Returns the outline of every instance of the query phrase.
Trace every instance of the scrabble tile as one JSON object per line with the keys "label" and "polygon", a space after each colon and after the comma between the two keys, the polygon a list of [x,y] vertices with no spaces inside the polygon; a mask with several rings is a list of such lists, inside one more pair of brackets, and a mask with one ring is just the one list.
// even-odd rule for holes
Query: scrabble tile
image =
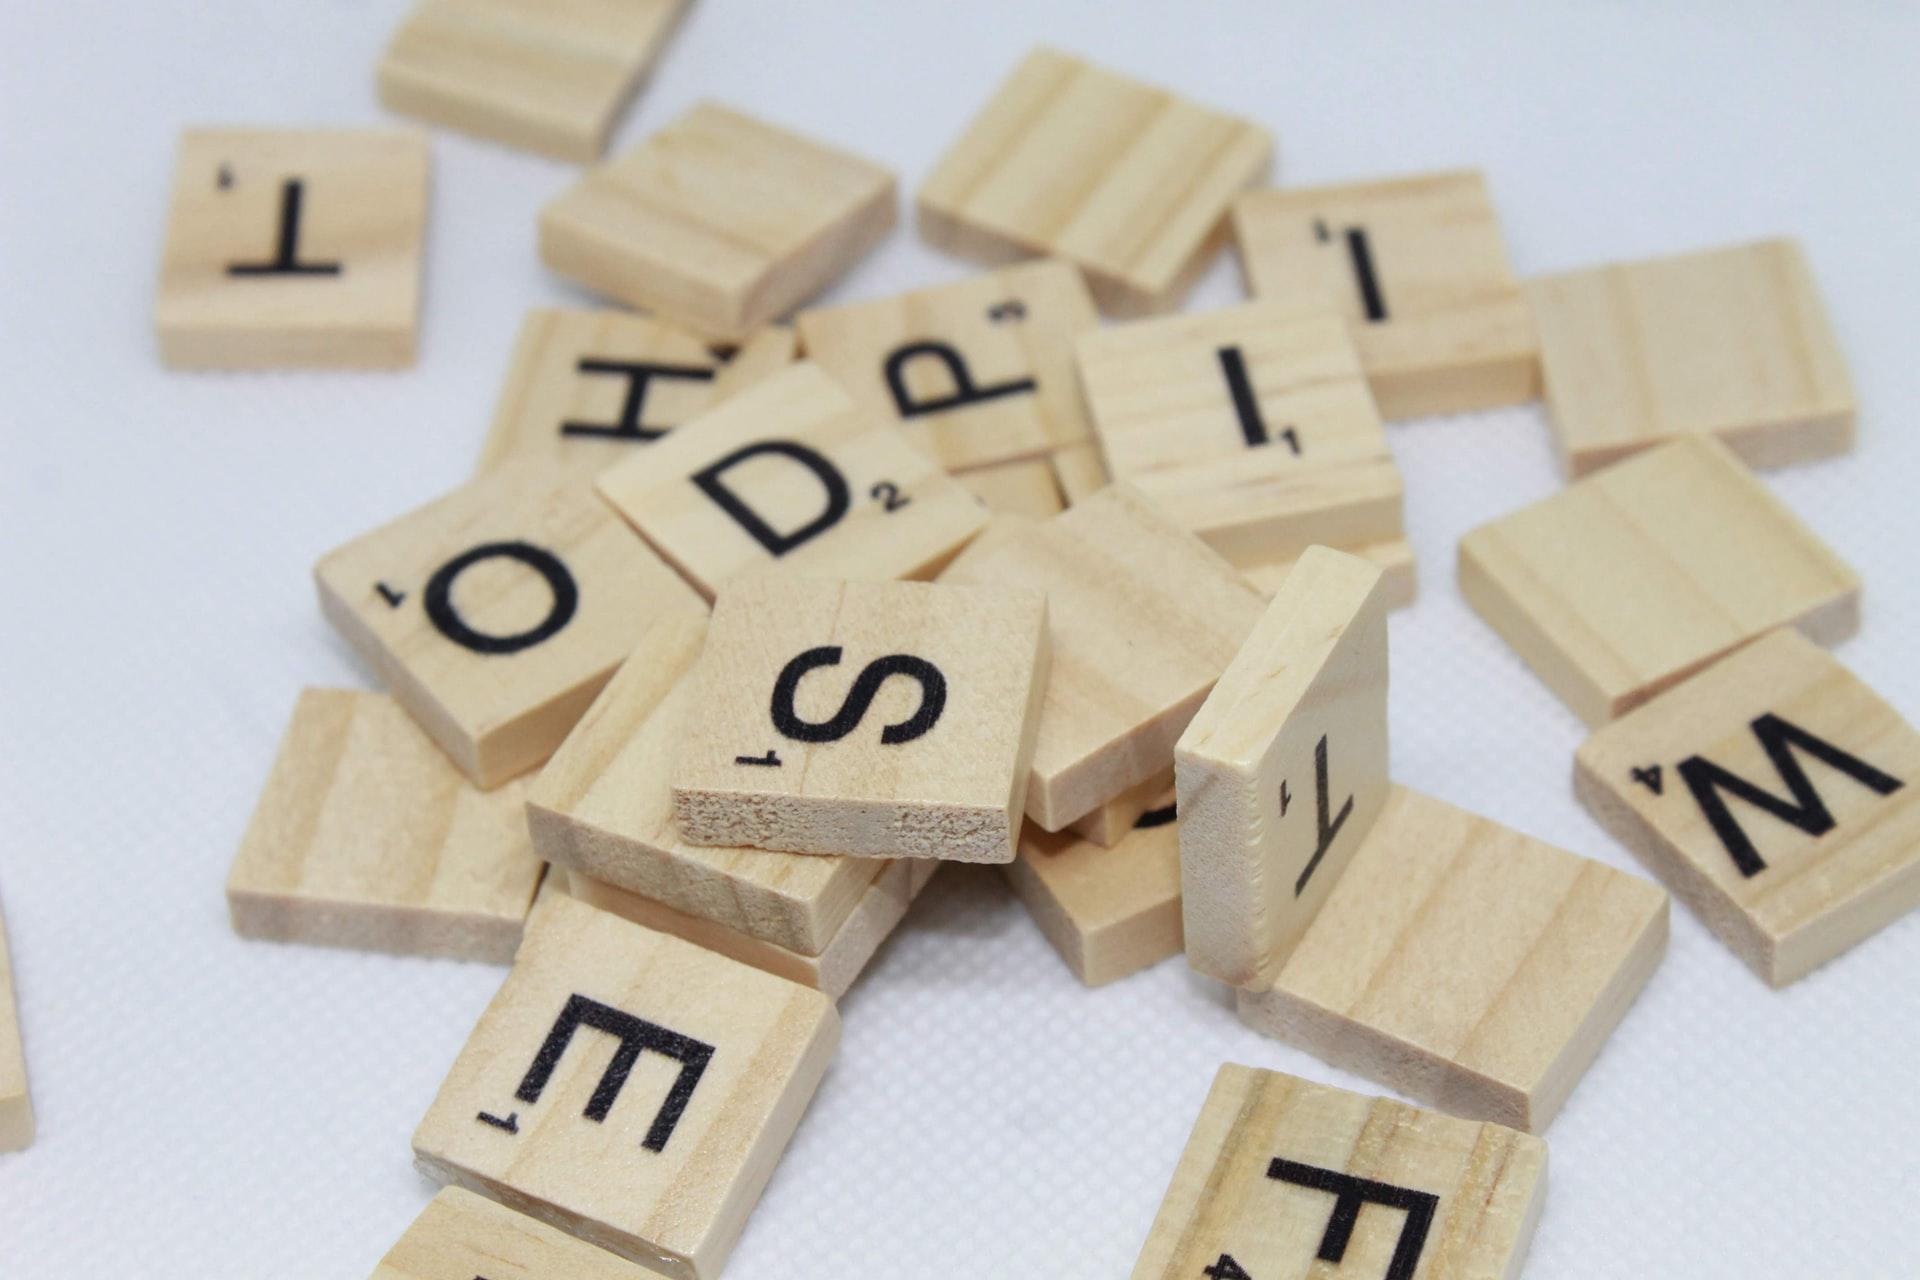
{"label": "scrabble tile", "polygon": [[1026,815],[1044,830],[1057,831],[1169,767],[1175,742],[1260,615],[1261,598],[1223,559],[1178,527],[1133,488],[1115,484],[1048,521],[1019,523],[1016,517],[958,558],[941,580],[1046,592],[1053,652],[1027,792]]}
{"label": "scrabble tile", "polygon": [[1578,752],[1574,788],[1584,804],[1761,977],[1778,988],[1796,980],[1920,904],[1920,788],[1907,788],[1920,773],[1920,738],[1899,714],[1827,653],[1789,628],[1745,647],[1595,733]]}
{"label": "scrabble tile", "polygon": [[1853,445],[1855,401],[1851,381],[1804,255],[1793,240],[1772,241],[1607,266],[1533,280],[1526,287],[1538,330],[1546,400],[1565,469],[1577,477],[1665,440],[1691,433],[1716,434],[1752,466],[1778,466],[1847,452]]}
{"label": "scrabble tile", "polygon": [[542,1222],[459,1187],[447,1187],[438,1192],[373,1272],[371,1280],[544,1280],[564,1276],[572,1280],[648,1280],[661,1274],[616,1256]]}
{"label": "scrabble tile", "polygon": [[21,1033],[12,978],[10,955],[4,922],[0,918],[0,1153],[23,1150],[32,1143],[35,1132],[35,1121],[27,1082]]}
{"label": "scrabble tile", "polygon": [[1186,955],[1194,970],[1236,986],[1263,986],[1278,971],[1332,891],[1386,802],[1389,789],[1387,723],[1388,666],[1386,609],[1376,565],[1320,546],[1304,554],[1175,746]]}
{"label": "scrabble tile", "polygon": [[1272,138],[1257,126],[1056,51],[1041,47],[1024,59],[938,163],[918,194],[918,220],[922,236],[937,247],[994,262],[1047,253],[1075,262],[1085,271],[1102,308],[1123,315],[1163,311],[1175,307],[1224,239],[1224,223],[1232,196],[1264,177],[1271,163]]}
{"label": "scrabble tile", "polygon": [[1269,990],[1238,992],[1239,1015],[1252,1027],[1431,1106],[1533,1132],[1544,1130],[1657,966],[1667,939],[1667,895],[1649,882],[1562,850],[1397,785],[1375,823]]}
{"label": "scrabble tile", "polygon": [[1097,442],[1090,442],[1060,448],[1052,454],[1051,461],[1061,493],[1067,505],[1073,505],[1106,487],[1111,479]]}
{"label": "scrabble tile", "polygon": [[395,701],[383,694],[327,689],[303,690],[226,884],[234,929],[242,937],[509,963],[544,866],[529,842],[523,813],[524,787],[514,782],[487,793],[473,787]]}
{"label": "scrabble tile", "polygon": [[588,481],[551,462],[532,458],[492,472],[329,553],[315,569],[322,610],[454,762],[480,787],[490,788],[546,760],[629,651],[647,619],[663,611],[699,605],[699,598],[593,494]]}
{"label": "scrabble tile", "polygon": [[546,266],[594,291],[683,324],[703,334],[736,340],[801,305],[844,272],[884,238],[897,219],[894,176],[870,162],[715,103],[700,103],[627,153],[593,168],[543,209],[539,222],[540,253]]}
{"label": "scrabble tile", "polygon": [[1022,838],[1018,858],[1006,867],[1007,878],[1040,929],[1077,978],[1090,988],[1118,980],[1180,952],[1182,945],[1179,848],[1172,789],[1167,786],[1155,798],[1158,804],[1140,814],[1110,848],[1072,832],[1048,833],[1029,824]]}
{"label": "scrabble tile", "polygon": [[1110,848],[1134,829],[1139,819],[1150,811],[1164,807],[1175,786],[1175,773],[1169,769],[1125,791],[1069,825],[1065,830],[1104,848]]}
{"label": "scrabble tile", "polygon": [[430,156],[424,133],[410,129],[277,130],[202,128],[184,131],[179,145],[155,313],[161,362],[174,368],[399,367],[414,363]]}
{"label": "scrabble tile", "polygon": [[774,325],[758,331],[724,359],[694,334],[666,322],[616,309],[542,309],[530,311],[522,324],[478,469],[482,471],[530,454],[555,458],[587,473],[597,472],[791,363],[796,347],[792,329]]}
{"label": "scrabble tile", "polygon": [[1137,1280],[1210,1276],[1221,1280],[1337,1276],[1416,1280],[1516,1277],[1520,1271],[1544,1202],[1549,1152],[1543,1140],[1496,1124],[1478,1123],[1281,1074],[1228,1063],[1217,1073],[1132,1275]]}
{"label": "scrabble tile", "polygon": [[1654,449],[1468,533],[1459,545],[1459,583],[1468,602],[1590,727],[1597,727],[1774,627],[1792,624],[1822,643],[1837,643],[1858,629],[1859,579],[1722,445],[1710,437],[1692,436]]}
{"label": "scrabble tile", "polygon": [[[1340,549],[1372,562],[1381,569],[1383,576],[1381,589],[1388,609],[1392,611],[1409,607],[1415,602],[1418,592],[1417,569],[1411,545],[1405,538]],[[1241,572],[1264,596],[1271,598],[1290,573],[1299,556],[1292,556],[1239,567]]]}
{"label": "scrabble tile", "polygon": [[1043,519],[1065,508],[1051,464],[1047,458],[1034,458],[980,468],[957,476],[956,480],[991,511],[1003,511]]}
{"label": "scrabble tile", "polygon": [[684,837],[698,843],[875,857],[909,857],[999,863],[1013,858],[1048,667],[1047,602],[1039,590],[886,582],[842,582],[765,576],[721,593],[695,675],[693,709],[673,773],[674,812]]}
{"label": "scrabble tile", "polygon": [[785,571],[823,577],[860,578],[927,577],[937,572],[985,524],[986,514],[976,500],[893,428],[858,409],[839,384],[817,366],[805,361],[766,379],[598,476],[600,493],[707,597],[741,574],[775,564]]}
{"label": "scrabble tile", "polygon": [[1113,475],[1138,483],[1148,473],[1217,460],[1244,466],[1254,459],[1276,459],[1293,469],[1390,457],[1385,433],[1347,323],[1333,312],[1302,311],[1289,302],[1264,300],[1231,307],[1110,326],[1081,337],[1075,350],[1090,417]]}
{"label": "scrabble tile", "polygon": [[925,859],[886,862],[847,920],[819,955],[806,955],[700,917],[689,915],[647,898],[583,876],[570,876],[573,894],[583,902],[659,932],[667,933],[793,982],[819,990],[836,1001],[843,997],[906,915],[913,899],[942,864]]}
{"label": "scrabble tile", "polygon": [[1200,538],[1239,569],[1298,559],[1312,545],[1348,550],[1384,543],[1405,543],[1403,515],[1404,487],[1398,467],[1390,458],[1304,467],[1276,454],[1264,453],[1197,463],[1151,472],[1131,482],[1179,525]]}
{"label": "scrabble tile", "polygon": [[376,73],[381,104],[390,110],[566,160],[591,163],[602,155],[609,135],[686,8],[685,0],[588,0],[562,5],[526,0],[417,0],[385,51]]}
{"label": "scrabble tile", "polygon": [[682,1280],[711,1280],[721,1268],[829,1063],[839,1040],[838,1015],[825,995],[556,894],[534,912],[512,972],[479,1021],[413,1138],[416,1159],[432,1175],[490,1196],[603,1248]]}
{"label": "scrabble tile", "polygon": [[795,320],[806,355],[842,382],[858,403],[881,418],[896,421],[916,446],[953,472],[1039,456],[1090,438],[1074,369],[1074,340],[1099,325],[1097,310],[1077,268],[1062,260],[1026,262],[960,281],[890,297],[804,312]]}
{"label": "scrabble tile", "polygon": [[537,854],[583,879],[589,878],[802,955],[819,956],[827,950],[884,865],[870,859],[694,845],[682,839],[673,811],[670,780],[696,699],[691,673],[708,634],[705,612],[688,610],[663,615],[650,624],[629,658],[534,781],[528,794],[527,821]]}
{"label": "scrabble tile", "polygon": [[1291,188],[1254,192],[1237,200],[1231,221],[1249,291],[1261,298],[1330,305],[1349,319],[1381,413],[1389,420],[1491,407],[1536,399],[1539,393],[1538,347],[1526,298],[1511,272],[1496,214],[1481,174],[1467,170],[1318,188]]}

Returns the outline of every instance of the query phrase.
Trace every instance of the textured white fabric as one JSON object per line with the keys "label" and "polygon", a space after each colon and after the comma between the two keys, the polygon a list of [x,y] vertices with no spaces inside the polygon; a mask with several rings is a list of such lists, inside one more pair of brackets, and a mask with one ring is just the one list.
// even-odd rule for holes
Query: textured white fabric
{"label": "textured white fabric", "polygon": [[[409,1164],[408,1137],[502,970],[243,943],[226,928],[221,883],[298,687],[369,678],[317,615],[307,574],[323,551],[457,483],[472,465],[523,308],[579,296],[543,273],[534,253],[534,211],[570,177],[567,166],[438,134],[421,364],[396,375],[166,375],[154,361],[149,316],[174,138],[185,122],[374,122],[372,68],[401,3],[8,4],[0,21],[0,728],[0,869],[41,1134],[29,1153],[0,1157],[0,1277],[355,1277],[365,1275],[430,1194]],[[1777,475],[1778,491],[1865,574],[1867,626],[1842,657],[1909,716],[1918,716],[1916,538],[1920,169],[1912,163],[1914,8],[1759,5],[1411,8],[1143,1],[816,4],[703,0],[619,136],[633,140],[698,98],[713,95],[894,164],[908,192],[1017,56],[1044,39],[1266,121],[1280,134],[1283,179],[1300,184],[1470,164],[1487,170],[1519,269],[1534,272],[1789,231],[1804,237],[1865,405],[1857,455]],[[1095,994],[1076,986],[992,871],[944,875],[844,1004],[846,1042],[728,1272],[745,1280],[887,1277],[1116,1277],[1129,1269],[1216,1065],[1228,1059],[1361,1084],[1240,1027],[1224,994],[1174,962]],[[1909,918],[1784,994],[1771,993],[1680,910],[1670,956],[1551,1130],[1552,1186],[1529,1273],[1538,1276],[1906,1276],[1920,1259],[1918,919]],[[1421,603],[1392,621],[1394,767],[1400,779],[1586,854],[1633,866],[1573,802],[1568,781],[1579,725],[1462,604],[1452,582],[1455,539],[1474,524],[1557,487],[1541,411],[1527,408],[1393,428],[1423,580]],[[871,297],[966,272],[901,232],[834,294]],[[1224,260],[1194,298],[1209,307],[1239,296]]]}

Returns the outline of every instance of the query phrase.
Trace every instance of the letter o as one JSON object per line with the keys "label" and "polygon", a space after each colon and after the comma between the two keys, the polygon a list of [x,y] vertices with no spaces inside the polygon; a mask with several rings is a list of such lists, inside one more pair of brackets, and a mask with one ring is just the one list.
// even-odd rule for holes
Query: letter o
{"label": "letter o", "polygon": [[[424,591],[424,609],[435,628],[451,641],[474,652],[491,655],[507,655],[538,645],[564,629],[578,610],[579,593],[576,582],[562,561],[546,550],[524,542],[501,542],[478,545],[449,561],[433,574]],[[495,558],[509,558],[530,567],[546,581],[554,600],[547,616],[531,629],[510,635],[492,635],[475,630],[460,615],[452,603],[452,591],[458,576],[473,565]]]}

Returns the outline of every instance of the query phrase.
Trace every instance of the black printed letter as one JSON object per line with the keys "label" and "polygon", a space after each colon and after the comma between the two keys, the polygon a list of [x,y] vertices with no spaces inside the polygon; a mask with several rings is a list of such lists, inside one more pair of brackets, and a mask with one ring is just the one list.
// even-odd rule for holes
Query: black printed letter
{"label": "black printed letter", "polygon": [[[844,476],[830,460],[809,447],[787,440],[768,440],[748,444],[728,454],[692,475],[693,482],[766,550],[775,557],[782,556],[832,526],[850,510],[850,492]],[[786,457],[800,464],[818,478],[825,492],[826,505],[820,515],[792,532],[784,533],[771,527],[727,486],[721,477],[732,468],[758,456]]]}
{"label": "black printed letter", "polygon": [[1677,765],[1677,770],[1708,822],[1744,878],[1757,875],[1767,867],[1721,793],[1735,796],[1815,838],[1833,829],[1836,822],[1794,753],[1796,748],[1852,778],[1875,793],[1884,796],[1900,789],[1904,783],[1775,714],[1767,713],[1752,721],[1751,728],[1790,794],[1785,801],[1696,754]]}
{"label": "black printed letter", "polygon": [[1296,897],[1300,894],[1349,817],[1353,807],[1353,796],[1349,796],[1338,814],[1330,822],[1328,816],[1329,794],[1327,758],[1328,738],[1324,733],[1315,750],[1317,817],[1317,847],[1296,882]]}
{"label": "black printed letter", "polygon": [[1399,1239],[1383,1280],[1412,1280],[1440,1198],[1435,1195],[1275,1157],[1269,1165],[1268,1178],[1335,1195],[1335,1204],[1317,1254],[1319,1260],[1338,1264],[1343,1258],[1363,1204],[1370,1203],[1402,1210],[1407,1214]]}
{"label": "black printed letter", "polygon": [[[480,654],[499,655],[515,653],[543,642],[562,630],[576,613],[579,599],[577,584],[565,565],[552,553],[524,542],[504,542],[479,545],[447,562],[428,581],[423,602],[428,617],[437,630],[453,642]],[[460,574],[475,564],[497,557],[520,561],[542,576],[552,593],[553,603],[546,617],[530,630],[502,636],[479,632],[466,623],[452,603],[452,590]]]}
{"label": "black printed letter", "polygon": [[565,436],[587,436],[642,441],[655,440],[667,434],[667,429],[646,427],[641,422],[651,378],[658,377],[707,382],[714,378],[713,370],[694,366],[659,364],[596,358],[583,358],[576,364],[580,374],[608,374],[624,376],[628,382],[619,422],[611,425],[564,421],[560,433]]}
{"label": "black printed letter", "polygon": [[299,179],[288,179],[283,183],[277,244],[273,261],[261,263],[234,263],[227,266],[227,275],[238,277],[293,275],[337,275],[341,273],[341,264],[337,262],[302,263],[298,259],[298,241],[305,183]]}
{"label": "black printed letter", "polygon": [[845,737],[857,727],[887,678],[898,675],[917,681],[921,688],[921,702],[911,718],[882,728],[881,743],[895,745],[910,742],[931,730],[944,710],[947,693],[945,676],[932,664],[917,656],[898,654],[878,658],[863,668],[838,712],[826,722],[812,722],[798,718],[795,703],[798,687],[804,675],[818,667],[839,665],[843,657],[840,646],[825,646],[807,650],[788,662],[779,675],[772,697],[771,714],[776,730],[792,740],[817,743],[832,742]]}
{"label": "black printed letter", "polygon": [[[1037,384],[1031,379],[1021,379],[983,387],[974,385],[969,369],[960,353],[948,344],[935,341],[923,341],[903,345],[892,352],[885,362],[884,373],[900,416],[908,418],[965,406],[1010,395],[1032,392]],[[915,357],[931,357],[944,365],[955,388],[950,394],[917,401],[906,386],[905,368]]]}

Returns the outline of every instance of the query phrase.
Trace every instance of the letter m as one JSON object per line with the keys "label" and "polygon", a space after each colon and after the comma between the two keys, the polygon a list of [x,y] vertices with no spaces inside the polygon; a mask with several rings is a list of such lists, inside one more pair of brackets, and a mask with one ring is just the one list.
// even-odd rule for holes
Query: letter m
{"label": "letter m", "polygon": [[1726,797],[1734,796],[1817,839],[1832,830],[1836,821],[1795,754],[1797,750],[1850,777],[1879,796],[1901,789],[1904,783],[1771,712],[1756,718],[1750,726],[1788,792],[1784,799],[1695,754],[1676,767],[1711,828],[1743,876],[1752,878],[1768,866],[1729,807]]}

